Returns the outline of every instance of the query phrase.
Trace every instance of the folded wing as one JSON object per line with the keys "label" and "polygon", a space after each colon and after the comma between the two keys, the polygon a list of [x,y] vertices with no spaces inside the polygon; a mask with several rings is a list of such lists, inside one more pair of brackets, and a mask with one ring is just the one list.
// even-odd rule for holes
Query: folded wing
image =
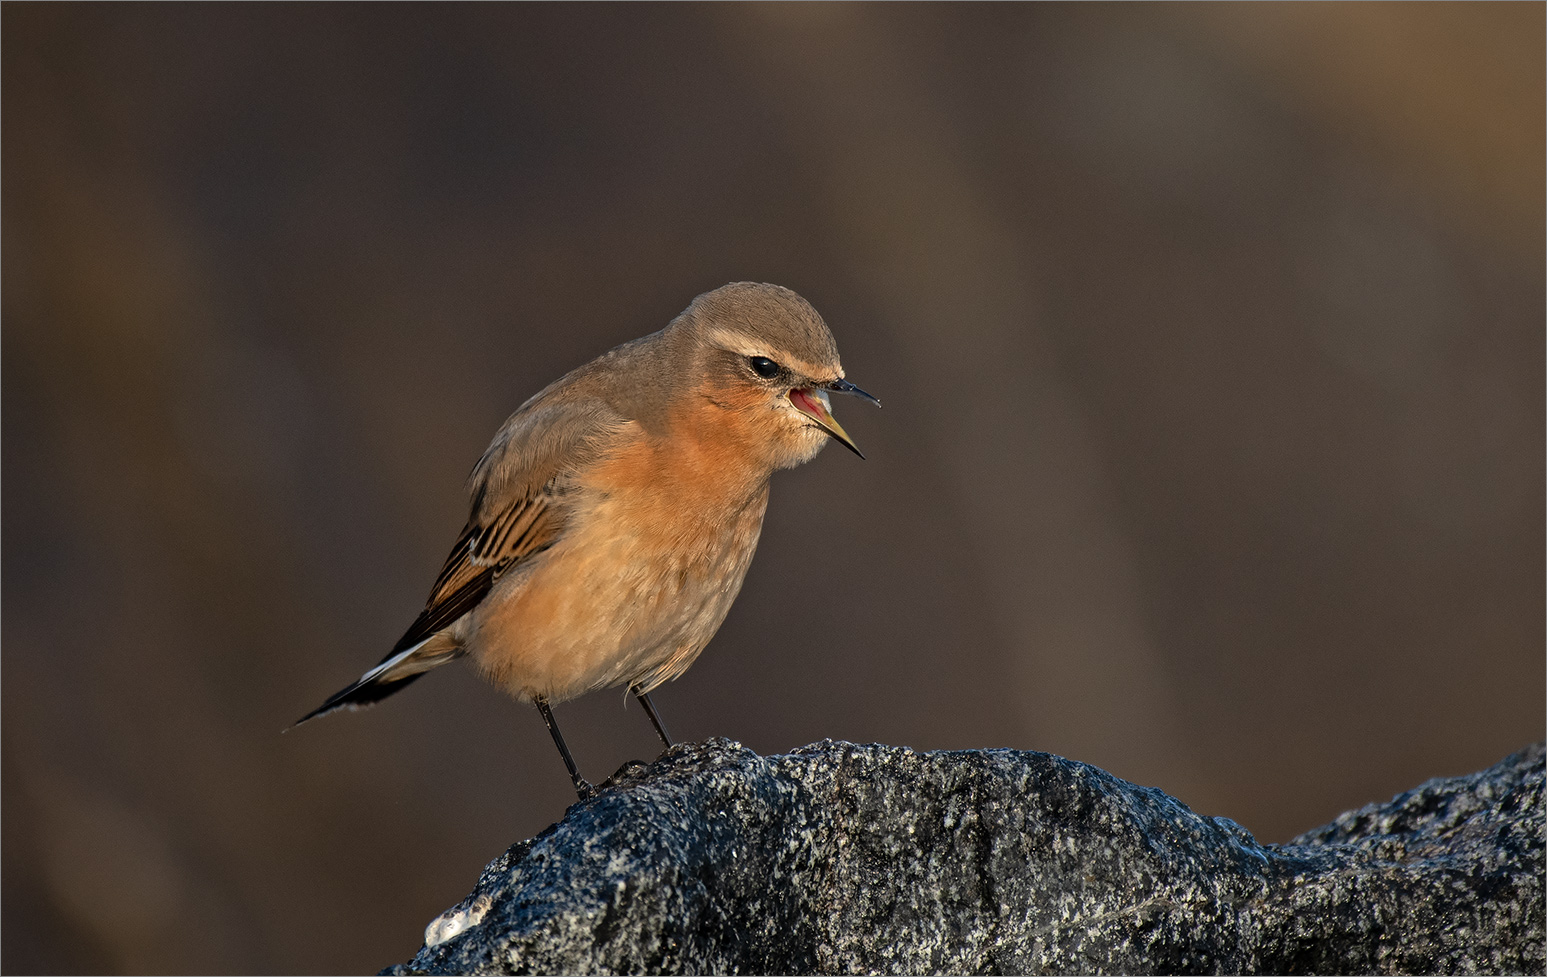
{"label": "folded wing", "polygon": [[574,477],[606,451],[607,445],[631,425],[596,401],[561,401],[547,405],[531,401],[508,420],[469,477],[473,512],[442,567],[424,609],[382,662],[298,721],[296,725],[340,709],[357,709],[393,694],[432,669],[461,657],[467,652],[446,631],[483,600],[500,577],[547,550],[562,537],[568,513],[564,501]]}

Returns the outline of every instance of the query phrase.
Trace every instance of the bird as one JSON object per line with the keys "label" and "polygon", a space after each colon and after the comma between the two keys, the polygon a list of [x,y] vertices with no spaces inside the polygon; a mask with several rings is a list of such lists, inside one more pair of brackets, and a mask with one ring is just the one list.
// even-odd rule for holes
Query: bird
{"label": "bird", "polygon": [[417,617],[385,659],[295,723],[375,704],[443,665],[468,657],[485,681],[539,710],[582,801],[596,792],[580,775],[550,707],[596,689],[626,685],[640,702],[666,749],[674,745],[649,692],[686,672],[718,630],[741,588],[759,539],[773,473],[811,461],[832,439],[865,458],[832,413],[829,392],[881,402],[846,379],[831,330],[811,304],[789,288],[764,283],[734,282],[696,296],[664,329],[616,347],[560,378],[527,400],[502,425],[468,477],[469,516]]}

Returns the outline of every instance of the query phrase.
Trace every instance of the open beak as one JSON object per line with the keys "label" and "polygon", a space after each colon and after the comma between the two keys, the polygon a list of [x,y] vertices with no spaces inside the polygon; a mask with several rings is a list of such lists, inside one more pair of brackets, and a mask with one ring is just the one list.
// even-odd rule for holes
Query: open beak
{"label": "open beak", "polygon": [[[865,457],[831,413],[830,402],[825,389],[810,387],[792,389],[788,395],[795,408],[810,418],[827,433],[861,458]],[[863,396],[879,404],[874,398],[841,379],[826,385],[827,389]]]}

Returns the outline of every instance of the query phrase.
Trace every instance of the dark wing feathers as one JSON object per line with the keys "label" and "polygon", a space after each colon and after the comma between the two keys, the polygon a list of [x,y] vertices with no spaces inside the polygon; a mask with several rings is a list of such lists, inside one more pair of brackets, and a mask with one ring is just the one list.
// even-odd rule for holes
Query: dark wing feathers
{"label": "dark wing feathers", "polygon": [[557,507],[550,505],[552,483],[534,497],[517,499],[485,525],[474,519],[464,528],[438,576],[425,608],[377,668],[331,697],[295,725],[339,709],[367,706],[400,690],[434,667],[461,656],[461,649],[429,648],[405,657],[405,663],[383,671],[382,666],[424,642],[471,610],[484,598],[499,575],[553,545],[562,531],[562,519]]}
{"label": "dark wing feathers", "polygon": [[452,623],[473,608],[488,592],[497,578],[513,566],[545,550],[555,542],[562,528],[557,512],[548,503],[548,495],[543,493],[531,498],[518,499],[486,525],[471,522],[464,528],[440,572],[425,608],[383,662],[423,641]]}
{"label": "dark wing feathers", "polygon": [[621,433],[629,423],[602,401],[588,398],[563,398],[561,381],[524,405],[505,423],[470,474],[471,516],[437,579],[426,607],[387,659],[432,636],[475,607],[502,574],[553,545],[563,532],[565,507],[562,501],[572,475],[597,458],[609,436]]}
{"label": "dark wing feathers", "polygon": [[479,566],[495,566],[502,569],[532,552],[532,546],[554,533],[556,520],[551,517],[549,501],[554,497],[554,485],[550,482],[535,498],[522,500],[499,513],[489,525],[470,538],[471,562]]}
{"label": "dark wing feathers", "polygon": [[[437,578],[425,608],[381,664],[308,715],[301,722],[338,709],[368,705],[406,686],[426,671],[459,657],[465,650],[450,642],[432,642],[405,655],[454,623],[483,600],[500,576],[554,545],[564,532],[567,507],[563,501],[572,476],[598,458],[611,438],[622,435],[633,422],[625,420],[605,402],[580,391],[589,368],[582,368],[534,397],[507,420],[470,475],[471,515]],[[400,655],[405,660],[384,668]]]}

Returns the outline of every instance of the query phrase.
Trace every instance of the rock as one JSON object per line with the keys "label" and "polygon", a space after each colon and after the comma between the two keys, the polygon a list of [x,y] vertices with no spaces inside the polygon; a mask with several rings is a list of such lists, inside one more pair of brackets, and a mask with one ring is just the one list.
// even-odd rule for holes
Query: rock
{"label": "rock", "polygon": [[1547,966],[1544,929],[1543,745],[1531,747],[1474,776],[1431,781],[1390,801],[1351,812],[1287,845],[1262,845],[1234,821],[1201,816],[1157,789],[1135,786],[1091,766],[1045,754],[1004,750],[921,753],[904,748],[825,741],[787,755],[762,757],[728,740],[676,746],[652,765],[630,765],[540,836],[514,846],[488,866],[468,899],[433,922],[415,959],[386,973],[1029,973],[1056,972],[1171,973],[1542,973]]}

